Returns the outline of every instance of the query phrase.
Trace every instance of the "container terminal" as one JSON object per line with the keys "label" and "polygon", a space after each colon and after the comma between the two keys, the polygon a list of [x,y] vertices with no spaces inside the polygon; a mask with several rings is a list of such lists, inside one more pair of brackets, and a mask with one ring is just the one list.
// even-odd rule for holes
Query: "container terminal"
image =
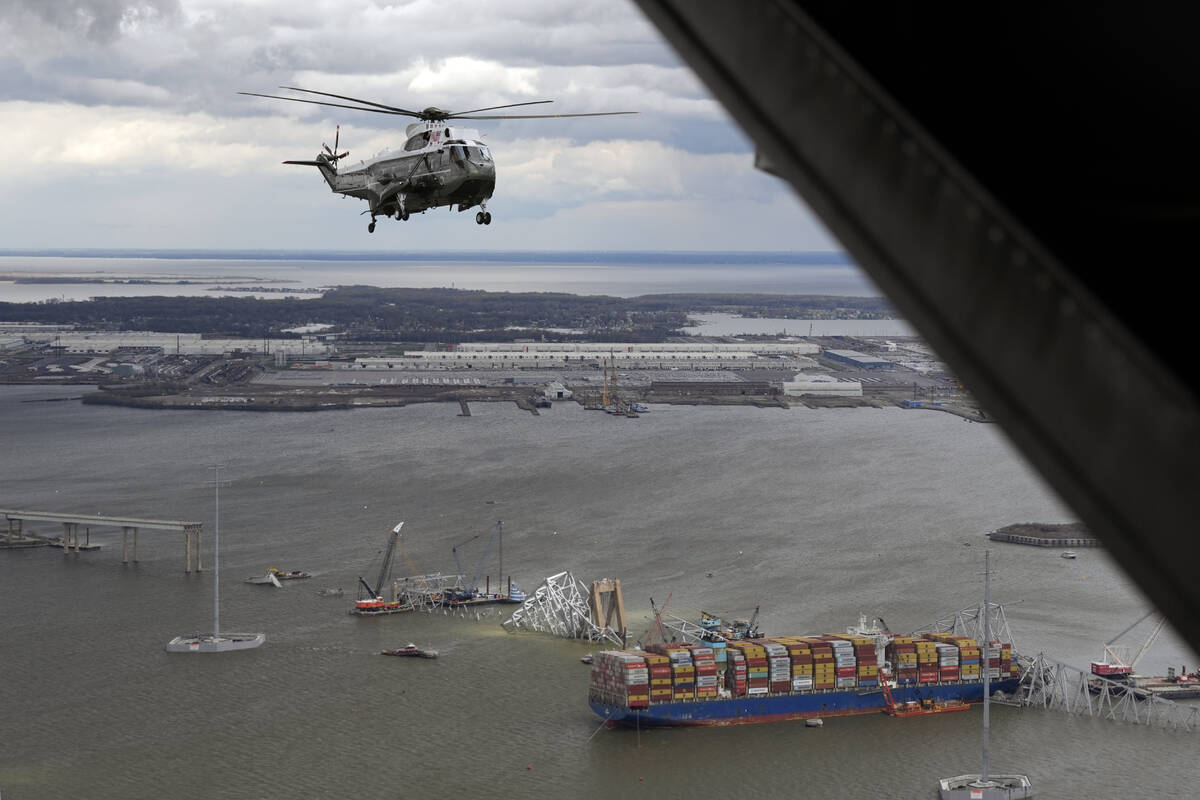
{"label": "container terminal", "polygon": [[198,340],[177,334],[103,334],[64,330],[27,336],[24,344],[8,351],[0,369],[0,383],[87,384],[100,388],[82,395],[83,402],[146,408],[281,411],[308,411],[397,406],[433,402],[459,404],[462,417],[470,417],[470,402],[510,402],[533,414],[564,401],[600,409],[612,404],[624,417],[636,417],[652,404],[841,407],[897,407],[938,410],[983,423],[991,420],[920,339],[913,337],[765,337],[748,342],[726,337],[688,337],[667,342],[466,342],[384,355],[387,349],[318,341],[299,349],[287,340]]}

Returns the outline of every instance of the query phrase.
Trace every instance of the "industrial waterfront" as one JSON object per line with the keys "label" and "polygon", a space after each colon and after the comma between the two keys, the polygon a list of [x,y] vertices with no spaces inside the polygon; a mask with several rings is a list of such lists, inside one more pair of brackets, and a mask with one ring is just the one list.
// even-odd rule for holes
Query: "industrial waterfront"
{"label": "industrial waterfront", "polygon": [[[537,418],[508,404],[477,404],[468,418],[437,404],[308,415],[146,410],[45,401],[79,396],[87,387],[9,386],[0,393],[5,505],[155,519],[212,520],[206,465],[221,460],[232,483],[222,490],[222,619],[268,634],[263,648],[213,659],[167,655],[162,644],[181,631],[204,628],[211,609],[211,573],[184,574],[182,535],[142,533],[139,563],[122,566],[121,531],[90,533],[99,550],[70,555],[48,548],[0,553],[0,644],[5,672],[0,789],[7,798],[66,796],[174,797],[379,796],[418,790],[596,797],[627,791],[656,796],[735,791],[752,775],[766,794],[932,796],[934,779],[976,763],[979,713],[908,719],[865,717],[832,720],[819,730],[786,724],[700,730],[602,731],[587,706],[588,669],[577,660],[591,645],[502,631],[498,616],[459,618],[425,614],[363,619],[346,614],[357,576],[368,572],[390,528],[404,519],[404,549],[420,571],[452,569],[451,546],[504,520],[505,569],[524,589],[565,568],[584,578],[619,577],[638,634],[652,598],[679,613],[708,609],[742,616],[761,603],[763,632],[840,630],[864,613],[882,615],[893,630],[910,630],[976,600],[982,547],[993,548],[993,599],[1007,604],[1017,649],[1086,667],[1109,637],[1148,610],[1138,592],[1099,547],[1068,561],[1047,549],[990,543],[985,534],[1016,521],[1067,522],[1073,517],[1020,461],[998,427],[894,408],[838,409],[656,406],[638,422],[623,425],[569,402]],[[1038,710],[998,707],[992,718],[993,767],[1029,772],[1045,797],[1187,796],[1199,776],[1194,736]],[[1145,661],[1150,672],[1197,661],[1188,647],[1167,634]],[[271,589],[240,583],[272,566],[310,570],[314,578]],[[381,658],[379,651],[411,642],[440,651],[437,661]],[[323,587],[345,587],[346,598],[320,596]]]}

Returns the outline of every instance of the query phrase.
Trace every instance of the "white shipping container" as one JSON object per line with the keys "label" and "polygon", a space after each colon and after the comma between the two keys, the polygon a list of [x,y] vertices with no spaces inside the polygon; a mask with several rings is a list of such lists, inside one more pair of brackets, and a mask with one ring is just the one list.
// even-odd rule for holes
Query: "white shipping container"
{"label": "white shipping container", "polygon": [[747,694],[752,695],[768,694],[768,688],[764,687],[760,687],[758,688],[750,688],[747,690]]}

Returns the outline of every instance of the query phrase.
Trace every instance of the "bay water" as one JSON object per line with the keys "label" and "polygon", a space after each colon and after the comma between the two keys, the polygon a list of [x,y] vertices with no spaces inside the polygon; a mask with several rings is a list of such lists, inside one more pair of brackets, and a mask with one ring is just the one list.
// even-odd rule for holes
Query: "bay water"
{"label": "bay water", "polygon": [[[568,402],[533,416],[509,404],[473,404],[470,418],[450,404],[298,414],[225,411],[152,411],[80,404],[80,387],[11,386],[0,389],[0,506],[204,522],[206,571],[185,575],[182,536],[142,530],[137,564],[122,564],[120,530],[89,530],[100,550],[75,554],[48,548],[0,552],[0,790],[4,798],[146,798],[403,797],[415,794],[542,797],[835,797],[932,798],[936,778],[980,769],[981,712],[896,720],[882,715],[829,719],[821,730],[790,723],[701,729],[609,730],[587,707],[588,668],[578,658],[596,645],[504,631],[496,613],[462,618],[434,613],[363,619],[349,615],[359,575],[372,583],[390,530],[405,521],[396,575],[454,570],[452,546],[472,573],[494,522],[502,518],[504,571],[529,592],[547,575],[570,569],[579,579],[620,578],[635,635],[649,627],[650,601],[686,618],[703,611],[746,618],[759,606],[767,635],[841,631],[864,612],[903,632],[980,601],[985,533],[1012,522],[1071,522],[1073,515],[1020,459],[998,428],[930,410],[655,406],[637,420],[590,413]],[[1027,771],[1043,798],[1192,797],[1199,774],[1196,736],[1031,709],[992,708],[992,771]],[[1052,549],[992,544],[992,598],[1005,604],[1018,650],[1086,667],[1104,642],[1148,610],[1145,599],[1102,549],[1083,549],[1073,562]],[[212,628],[213,463],[221,463],[221,628],[267,633],[263,648],[220,655],[167,654],[169,638]],[[1168,632],[1141,664],[1148,673],[1197,662],[1192,650]],[[243,583],[271,566],[314,573],[277,589]],[[442,652],[438,660],[385,658],[378,651],[410,642]],[[494,552],[484,567],[494,584],[499,574]],[[340,586],[344,598],[318,594]]]}

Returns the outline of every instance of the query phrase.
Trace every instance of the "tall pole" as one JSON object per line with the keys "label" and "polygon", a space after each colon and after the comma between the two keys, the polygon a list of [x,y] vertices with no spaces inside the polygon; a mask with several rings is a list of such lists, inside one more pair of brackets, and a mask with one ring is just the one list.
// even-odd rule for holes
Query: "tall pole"
{"label": "tall pole", "polygon": [[989,615],[990,607],[990,550],[985,548],[985,593],[983,614],[984,630],[984,673],[983,690],[984,694],[983,715],[983,757],[981,781],[985,783],[989,780],[989,741],[990,707],[990,623]]}
{"label": "tall pole", "polygon": [[219,636],[219,518],[219,503],[220,465],[213,466],[214,472],[215,504],[214,543],[214,612],[213,635],[214,639]]}
{"label": "tall pole", "polygon": [[[503,573],[503,555],[502,532],[502,521],[498,519],[497,524],[498,529],[497,533],[498,537],[499,559],[499,567],[498,586],[502,586],[504,578]],[[499,587],[498,592],[500,591]]]}

